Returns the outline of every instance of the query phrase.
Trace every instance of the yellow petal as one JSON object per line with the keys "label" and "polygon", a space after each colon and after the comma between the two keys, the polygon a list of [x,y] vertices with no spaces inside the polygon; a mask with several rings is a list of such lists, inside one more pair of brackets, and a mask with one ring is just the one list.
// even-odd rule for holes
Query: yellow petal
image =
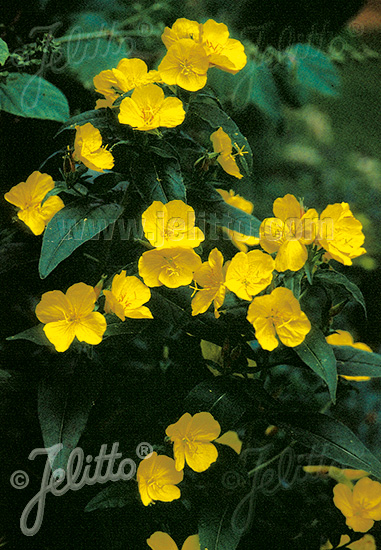
{"label": "yellow petal", "polygon": [[230,447],[238,454],[240,454],[242,447],[242,442],[239,438],[237,432],[233,431],[227,431],[221,436],[217,439],[216,438],[215,443],[226,445]]}
{"label": "yellow petal", "polygon": [[49,323],[57,321],[62,321],[71,316],[72,314],[72,307],[67,297],[59,290],[53,290],[55,291],[50,291],[43,294],[41,300],[37,306],[35,312],[39,321],[43,323]]}
{"label": "yellow petal", "polygon": [[274,217],[278,218],[284,222],[289,219],[295,219],[299,220],[302,216],[302,212],[300,204],[296,197],[290,194],[286,194],[283,198],[277,198],[274,202],[273,207]]}
{"label": "yellow petal", "polygon": [[152,534],[150,538],[146,541],[149,547],[153,550],[179,550],[176,544],[174,541],[166,532],[157,531]]}
{"label": "yellow petal", "polygon": [[333,490],[334,496],[333,501],[336,507],[347,517],[351,517],[353,514],[353,495],[351,489],[347,486],[341,483],[335,485]]}
{"label": "yellow petal", "polygon": [[308,253],[305,245],[301,243],[297,240],[290,240],[283,242],[279,248],[275,261],[275,269],[280,272],[287,271],[285,270],[297,271],[301,269],[304,265],[308,257]]}
{"label": "yellow petal", "polygon": [[74,312],[77,317],[87,316],[89,314],[93,311],[96,300],[96,295],[93,287],[82,282],[73,285],[66,291],[66,296],[70,303]]}
{"label": "yellow petal", "polygon": [[75,332],[74,323],[70,323],[66,321],[56,321],[54,322],[50,322],[45,325],[43,329],[48,339],[55,347],[56,351],[60,352],[64,352],[69,348],[75,337]]}
{"label": "yellow petal", "polygon": [[[187,537],[182,547],[182,550],[200,550],[200,546],[199,535],[198,534]],[[167,550],[171,550],[170,548]]]}
{"label": "yellow petal", "polygon": [[207,442],[197,443],[197,448],[196,452],[191,451],[188,446],[185,449],[185,455],[186,461],[190,468],[197,472],[202,472],[208,469],[212,463],[216,461],[218,457],[218,452],[216,448],[212,443]]}
{"label": "yellow petal", "polygon": [[97,345],[102,341],[102,337],[107,327],[107,324],[105,318],[101,313],[97,312],[91,312],[87,317],[82,318],[80,323],[76,323],[75,328],[75,334],[80,342],[84,341],[85,342],[92,345]]}

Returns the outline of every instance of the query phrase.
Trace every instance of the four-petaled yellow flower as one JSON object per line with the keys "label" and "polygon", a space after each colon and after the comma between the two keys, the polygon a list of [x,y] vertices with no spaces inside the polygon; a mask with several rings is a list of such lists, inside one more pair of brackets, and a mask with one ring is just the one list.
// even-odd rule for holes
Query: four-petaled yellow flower
{"label": "four-petaled yellow flower", "polygon": [[178,18],[175,22],[171,28],[165,27],[163,34],[160,36],[163,42],[167,49],[169,49],[176,42],[181,39],[188,38],[192,39],[198,44],[200,37],[200,33],[202,29],[202,25],[195,21],[189,20],[185,18]]}
{"label": "four-petaled yellow flower", "polygon": [[192,417],[189,413],[185,413],[176,423],[167,427],[166,434],[174,444],[175,468],[179,471],[183,470],[186,461],[190,468],[197,472],[202,472],[208,469],[212,463],[216,461],[218,456],[218,452],[215,446],[211,442],[218,438],[221,430],[219,423],[213,417],[209,412],[201,412],[196,414]]}
{"label": "four-petaled yellow flower", "polygon": [[[351,538],[347,535],[342,535],[339,544],[339,546],[334,548],[339,548],[343,547],[352,550],[377,550],[374,537],[371,535],[367,534],[360,539],[350,543]],[[333,547],[329,540],[325,544],[320,547],[320,550],[329,550],[333,549]]]}
{"label": "four-petaled yellow flower", "polygon": [[[148,546],[153,550],[178,550],[178,546],[171,537],[167,533],[159,531],[155,531],[147,541]],[[182,547],[182,550],[200,550],[199,535],[192,535],[187,537]]]}
{"label": "four-petaled yellow flower", "polygon": [[210,138],[212,142],[215,153],[219,153],[217,161],[221,166],[225,172],[239,179],[243,177],[239,170],[235,157],[238,153],[232,155],[232,143],[230,138],[227,133],[226,134],[221,126],[218,130],[211,134]]}
{"label": "four-petaled yellow flower", "polygon": [[181,495],[180,489],[176,485],[182,481],[184,475],[183,471],[178,471],[175,467],[175,462],[172,458],[153,452],[140,462],[137,471],[137,477],[139,492],[143,503],[146,507],[151,503],[157,500],[168,502],[178,499]]}
{"label": "four-petaled yellow flower", "polygon": [[244,51],[244,47],[240,41],[229,38],[229,34],[228,27],[222,23],[218,23],[210,19],[202,25],[201,36],[201,42],[207,53],[210,65],[230,73],[235,74],[239,71],[246,65],[247,59],[246,55]]}
{"label": "four-petaled yellow flower", "polygon": [[[251,202],[237,194],[233,190],[227,191],[220,189],[216,189],[222,197],[226,203],[243,211],[248,214],[252,214],[254,206]],[[232,242],[241,252],[248,252],[248,246],[253,246],[259,244],[259,237],[248,236],[240,232],[223,227],[223,231],[228,235]]]}
{"label": "four-petaled yellow flower", "polygon": [[366,249],[362,248],[365,238],[362,229],[362,223],[354,217],[347,203],[342,202],[327,206],[320,216],[319,231],[317,238],[318,244],[327,251],[326,258],[333,259],[345,265],[352,265],[352,259],[366,253]]}
{"label": "four-petaled yellow flower", "polygon": [[47,174],[35,171],[24,181],[11,188],[4,196],[7,201],[19,208],[17,215],[31,230],[36,235],[42,234],[47,224],[59,210],[63,208],[64,204],[61,198],[57,196],[50,196],[42,205],[42,202],[48,192],[54,188],[54,182],[51,176]]}
{"label": "four-petaled yellow flower", "polygon": [[191,303],[193,316],[203,313],[208,309],[212,302],[214,302],[214,314],[217,319],[220,315],[218,310],[223,304],[225,297],[226,289],[224,284],[226,268],[226,263],[223,268],[223,255],[216,247],[209,253],[208,261],[203,263],[199,269],[194,274],[194,278],[195,282],[204,288],[198,290]]}
{"label": "four-petaled yellow flower", "polygon": [[147,65],[143,60],[136,58],[131,59],[125,58],[118,63],[117,67],[110,70],[105,70],[96,75],[93,80],[96,92],[103,95],[105,99],[98,100],[95,108],[106,107],[112,107],[113,102],[118,98],[120,94],[127,92],[138,86],[159,81],[160,77],[158,71],[148,71]]}
{"label": "four-petaled yellow flower", "polygon": [[274,261],[270,255],[258,250],[252,250],[247,253],[239,252],[234,256],[227,270],[225,284],[226,287],[237,295],[240,299],[251,301],[252,297],[256,295],[266,288],[271,282],[273,277]]}
{"label": "four-petaled yellow flower", "polygon": [[169,85],[177,85],[189,91],[197,91],[204,87],[207,81],[207,71],[209,67],[209,61],[203,46],[188,38],[184,38],[177,41],[168,49],[167,53],[159,65],[158,70],[163,81]]}
{"label": "four-petaled yellow flower", "polygon": [[280,272],[288,270],[297,271],[303,267],[308,257],[306,245],[312,243],[315,239],[318,229],[318,215],[316,209],[310,209],[305,212],[303,207],[293,195],[288,194],[281,198],[277,198],[274,202],[273,206],[274,218],[268,218],[263,221],[260,227],[260,245],[266,252],[271,253],[277,252],[275,263],[275,269]]}
{"label": "four-petaled yellow flower", "polygon": [[[343,330],[337,329],[335,333],[330,335],[326,337],[326,340],[329,344],[337,346],[348,346],[363,350],[365,351],[372,352],[372,349],[367,345],[361,342],[354,343],[352,335],[348,332]],[[356,381],[367,381],[371,379],[371,377],[365,376],[355,376],[339,375],[344,379]]]}
{"label": "four-petaled yellow flower", "polygon": [[194,272],[201,266],[202,262],[200,257],[190,248],[185,248],[179,247],[177,248],[169,248],[150,250],[143,253],[139,260],[138,266],[139,274],[143,279],[145,284],[150,287],[160,286],[164,285],[170,288],[177,288],[180,286],[189,285],[192,281]]}
{"label": "four-petaled yellow flower", "polygon": [[140,131],[146,131],[155,129],[161,127],[167,127],[172,128],[181,124],[185,117],[185,112],[181,101],[175,97],[165,97],[163,90],[155,84],[147,84],[147,85],[136,87],[131,96],[123,99],[120,105],[120,111],[118,117],[120,123],[127,124]]}
{"label": "four-petaled yellow flower", "polygon": [[335,486],[333,490],[334,494],[334,504],[343,514],[346,518],[346,525],[355,531],[364,533],[373,527],[375,521],[381,520],[381,483],[372,480],[368,477],[364,477],[358,481],[352,490],[347,485],[340,483]]}
{"label": "four-petaled yellow flower", "polygon": [[123,322],[126,317],[138,319],[147,318],[152,319],[153,317],[149,309],[142,305],[151,299],[151,291],[146,285],[135,276],[126,276],[126,271],[123,270],[120,274],[115,275],[112,282],[111,290],[104,290],[103,293],[106,297],[105,308],[105,313],[115,313]]}
{"label": "four-petaled yellow flower", "polygon": [[142,223],[145,236],[154,248],[167,248],[174,247],[195,248],[205,239],[203,232],[197,227],[195,227],[195,213],[193,208],[185,203],[181,200],[173,200],[165,204],[160,201],[154,201],[148,209],[146,209],[142,215]]}
{"label": "four-petaled yellow flower", "polygon": [[263,349],[271,351],[278,346],[278,342],[276,334],[285,346],[294,347],[302,343],[312,327],[305,313],[301,311],[299,302],[294,296],[291,290],[281,287],[273,290],[271,294],[254,298],[248,309],[247,319],[254,326],[256,338]]}
{"label": "four-petaled yellow flower", "polygon": [[105,318],[101,313],[93,311],[96,300],[96,294],[93,287],[81,282],[73,285],[67,290],[66,295],[62,292],[58,290],[50,291],[43,294],[40,302],[36,308],[36,315],[40,322],[44,323],[44,332],[48,339],[55,347],[58,352],[64,352],[69,348],[75,337],[80,341],[95,345],[99,344],[106,329],[106,322]]}
{"label": "four-petaled yellow flower", "polygon": [[102,172],[106,169],[111,169],[114,165],[114,159],[112,154],[106,147],[102,147],[102,137],[100,131],[90,123],[86,123],[84,126],[76,126],[76,133],[74,145],[74,152],[73,157],[75,161],[80,161],[88,168],[92,170]]}

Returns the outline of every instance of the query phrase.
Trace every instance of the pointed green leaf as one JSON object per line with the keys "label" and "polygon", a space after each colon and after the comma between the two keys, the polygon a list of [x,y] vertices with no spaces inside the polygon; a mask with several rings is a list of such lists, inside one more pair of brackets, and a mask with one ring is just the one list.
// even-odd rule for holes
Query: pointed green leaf
{"label": "pointed green leaf", "polygon": [[55,348],[47,338],[43,330],[43,324],[40,324],[15,335],[8,337],[7,340],[12,341],[21,339],[28,340],[36,344],[51,347],[51,350]]}
{"label": "pointed green leaf", "polygon": [[348,376],[360,376],[381,377],[381,355],[377,353],[373,353],[349,346],[332,346],[332,348],[336,358],[338,374]]}
{"label": "pointed green leaf", "polygon": [[[135,484],[132,484],[127,481],[118,481],[103,490],[94,497],[85,507],[85,512],[90,512],[96,510],[119,507],[120,508],[126,506],[127,504],[134,503],[136,496]],[[135,469],[131,468],[131,478],[135,475],[136,466]]]}
{"label": "pointed green leaf", "polygon": [[56,457],[50,459],[52,472],[58,468],[66,469],[68,459],[71,452],[76,446],[85,428],[90,411],[101,387],[102,371],[94,361],[90,362],[83,354],[80,358],[71,356],[74,365],[70,365],[67,358],[60,364],[61,369],[57,369],[40,382],[38,397],[38,414],[45,448],[60,444],[62,444],[62,448]]}
{"label": "pointed green leaf", "polygon": [[366,315],[366,306],[364,297],[360,289],[353,283],[344,275],[333,270],[324,270],[320,269],[315,273],[314,277],[322,283],[333,287],[338,286],[344,290],[352,299],[363,307],[363,308]]}
{"label": "pointed green leaf", "polygon": [[337,375],[336,360],[331,346],[327,343],[323,334],[319,329],[313,327],[307,335],[304,341],[299,345],[293,348],[303,362],[307,365],[319,376],[325,381],[328,386],[332,402],[335,404],[337,383]]}
{"label": "pointed green leaf", "polygon": [[236,550],[243,532],[232,520],[234,516],[237,505],[242,499],[242,495],[238,498],[234,498],[224,495],[222,498],[214,497],[209,493],[208,497],[204,502],[200,510],[200,515],[198,532],[200,541],[200,548],[205,548],[209,550]]}
{"label": "pointed green leaf", "polygon": [[78,201],[67,206],[58,212],[47,225],[44,235],[43,240],[39,265],[40,278],[44,278],[48,276],[58,264],[68,257],[72,252],[84,243],[98,234],[119,218],[123,211],[123,207],[118,204],[108,204],[90,203],[87,201]]}
{"label": "pointed green leaf", "polygon": [[312,449],[313,453],[332,459],[340,464],[351,468],[364,470],[381,479],[381,463],[367,448],[349,428],[337,420],[328,416],[318,413],[314,413],[302,411],[287,412],[283,411],[280,413],[270,415],[270,421],[276,425],[287,430],[293,437],[302,444]]}
{"label": "pointed green leaf", "polygon": [[338,70],[326,54],[308,44],[304,44],[298,43],[286,50],[287,60],[287,66],[289,71],[291,82],[294,86],[296,85],[301,99],[307,100],[311,91],[318,92],[325,95],[336,95],[340,81]]}
{"label": "pointed green leaf", "polygon": [[11,73],[4,82],[0,81],[0,109],[15,115],[30,118],[47,119],[62,122],[66,121],[69,116],[69,108],[67,100],[63,93],[55,86],[40,76],[21,73]]}

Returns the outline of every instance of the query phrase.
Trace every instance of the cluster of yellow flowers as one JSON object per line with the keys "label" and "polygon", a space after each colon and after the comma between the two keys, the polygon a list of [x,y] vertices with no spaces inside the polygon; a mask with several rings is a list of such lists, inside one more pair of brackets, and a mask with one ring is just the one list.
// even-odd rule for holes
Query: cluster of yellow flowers
{"label": "cluster of yellow flowers", "polygon": [[193,470],[197,472],[204,472],[218,459],[218,451],[213,442],[230,445],[239,453],[240,449],[231,442],[232,438],[225,436],[234,432],[228,432],[219,438],[221,430],[220,425],[209,412],[200,412],[193,416],[185,412],[177,422],[167,427],[166,432],[167,437],[173,444],[174,459],[164,455],[159,455],[154,451],[140,463],[137,472],[138,487],[142,502],[146,506],[157,500],[168,502],[178,499],[181,495],[180,490],[177,486],[183,479],[185,462]]}
{"label": "cluster of yellow flowers", "polygon": [[[333,501],[335,505],[342,513],[346,519],[346,525],[356,532],[365,533],[373,527],[375,521],[381,521],[381,483],[374,481],[369,478],[369,473],[363,470],[346,469],[342,469],[332,466],[322,466],[304,466],[303,469],[308,473],[322,475],[327,475],[338,482],[333,489],[334,496]],[[354,550],[376,550],[375,540],[372,535],[366,535],[360,539],[350,544],[350,537],[347,535],[342,535],[338,548],[343,547],[350,548]],[[334,548],[328,540],[324,545],[321,546],[321,550],[328,550]],[[357,481],[355,485],[352,482]]]}
{"label": "cluster of yellow flowers", "polygon": [[275,268],[279,273],[287,270],[296,271],[302,268],[307,261],[308,255],[306,245],[313,244],[326,250],[326,259],[333,259],[345,265],[352,265],[352,259],[367,252],[362,246],[365,239],[362,229],[362,224],[353,215],[347,203],[338,203],[327,206],[319,217],[315,209],[304,210],[303,206],[292,194],[288,194],[275,200],[273,206],[274,217],[265,219],[262,223],[260,229],[260,246],[269,253],[276,253]]}
{"label": "cluster of yellow flowers", "polygon": [[[36,308],[36,315],[40,322],[45,324],[44,329],[45,335],[58,352],[65,352],[76,338],[81,342],[96,345],[100,343],[107,327],[106,317],[94,309],[99,296],[99,290],[80,281],[69,288],[66,293],[56,290],[44,293],[41,300]],[[143,304],[149,301],[151,294],[150,289],[135,276],[125,276],[127,272],[123,271],[113,277],[111,290],[104,290],[103,293],[106,298],[104,309],[106,314],[115,313],[123,322],[126,317],[137,319],[153,319],[152,312]]]}

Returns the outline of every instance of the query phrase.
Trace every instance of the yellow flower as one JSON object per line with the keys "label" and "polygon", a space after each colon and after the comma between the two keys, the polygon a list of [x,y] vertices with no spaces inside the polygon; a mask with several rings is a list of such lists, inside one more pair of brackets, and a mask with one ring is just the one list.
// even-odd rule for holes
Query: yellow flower
{"label": "yellow flower", "polygon": [[159,201],[154,201],[151,205],[142,215],[142,223],[145,236],[154,248],[167,248],[174,247],[195,248],[205,239],[203,232],[199,228],[194,226],[195,222],[195,216],[194,209],[180,200],[174,200],[164,204]]}
{"label": "yellow flower", "polygon": [[82,126],[76,126],[76,133],[74,145],[74,152],[73,156],[74,160],[82,162],[89,169],[102,172],[106,169],[111,169],[114,165],[114,159],[112,154],[106,147],[102,147],[102,137],[100,131],[90,123],[87,123]]}
{"label": "yellow flower", "polygon": [[44,230],[47,224],[59,210],[61,210],[64,206],[62,199],[57,196],[49,197],[42,205],[41,203],[48,192],[54,188],[54,182],[51,176],[47,174],[35,171],[27,178],[26,182],[22,182],[13,187],[3,196],[7,201],[19,208],[17,215],[31,230],[36,235],[40,235]]}
{"label": "yellow flower", "polygon": [[240,41],[229,38],[229,34],[228,27],[222,23],[218,23],[211,19],[202,25],[201,37],[200,37],[202,44],[205,49],[208,56],[210,65],[215,66],[220,69],[230,73],[235,74],[245,66],[247,61],[246,55],[244,51],[244,47]]}
{"label": "yellow flower", "polygon": [[227,431],[221,436],[217,439],[216,438],[215,443],[226,445],[230,447],[238,454],[240,454],[242,449],[242,442],[239,438],[237,432],[233,431]]}
{"label": "yellow flower", "polygon": [[142,305],[151,299],[151,290],[135,276],[126,276],[126,271],[123,270],[120,274],[115,275],[113,279],[111,290],[104,290],[103,293],[106,297],[105,308],[105,313],[115,313],[123,322],[126,317],[138,319],[145,318],[153,318],[152,314],[148,308]]}
{"label": "yellow flower", "polygon": [[192,281],[194,272],[201,266],[202,262],[200,257],[190,248],[180,248],[169,248],[150,250],[143,253],[139,260],[138,266],[139,274],[143,279],[145,284],[150,287],[160,286],[164,285],[170,288],[177,288],[180,286],[189,285]]}
{"label": "yellow flower", "polygon": [[131,97],[124,98],[120,105],[119,122],[123,124],[127,124],[140,131],[146,131],[161,127],[167,127],[172,128],[181,124],[185,117],[185,113],[182,103],[178,98],[172,97],[165,98],[163,90],[155,84],[146,84],[148,85],[136,87]]}
{"label": "yellow flower", "polygon": [[280,272],[288,270],[297,271],[303,267],[308,257],[308,253],[305,245],[310,244],[316,239],[318,215],[315,209],[309,209],[306,213],[295,196],[288,194],[282,198],[279,198],[274,201],[273,208],[275,218],[268,218],[263,221],[260,227],[260,246],[270,254],[277,252],[275,263],[275,269]]}
{"label": "yellow flower", "polygon": [[[240,232],[223,227],[223,231],[228,235],[232,242],[241,252],[248,252],[248,246],[253,246],[259,244],[259,238],[251,236],[248,236]],[[222,197],[226,203],[247,213],[248,214],[252,214],[254,206],[251,202],[245,199],[231,190],[228,192],[222,189],[216,189]]]}
{"label": "yellow flower", "polygon": [[63,352],[67,350],[76,336],[79,341],[94,345],[99,344],[106,329],[106,322],[105,318],[101,313],[93,311],[96,300],[96,295],[93,287],[81,282],[73,285],[67,290],[66,295],[62,292],[57,290],[44,293],[40,302],[36,308],[36,315],[40,322],[44,323],[44,331],[48,339],[55,347],[58,352]]}
{"label": "yellow flower", "polygon": [[274,266],[274,261],[270,255],[258,250],[254,250],[247,253],[239,252],[234,256],[227,270],[225,285],[228,289],[235,293],[239,298],[250,301],[254,295],[258,294],[268,286],[272,281]]}
{"label": "yellow flower", "polygon": [[323,211],[320,217],[319,232],[317,239],[318,244],[327,251],[326,258],[333,259],[345,265],[352,265],[352,259],[366,253],[366,249],[362,248],[365,238],[362,229],[362,223],[354,217],[347,202],[330,205]]}
{"label": "yellow flower", "polygon": [[226,290],[224,283],[226,269],[223,268],[223,257],[221,252],[216,247],[209,253],[208,261],[203,263],[200,267],[194,274],[194,278],[195,282],[204,288],[198,290],[191,303],[193,316],[203,313],[208,309],[212,302],[214,302],[214,314],[217,319],[220,315],[218,310],[223,304],[225,296]]}
{"label": "yellow flower", "polygon": [[219,436],[221,429],[219,424],[209,412],[201,412],[196,414],[192,417],[189,413],[185,413],[176,423],[167,427],[166,434],[174,444],[175,467],[178,471],[183,470],[186,461],[190,468],[197,472],[202,472],[208,469],[212,463],[216,461],[218,456],[218,452],[215,446],[211,442]]}
{"label": "yellow flower", "polygon": [[148,71],[147,65],[143,60],[136,58],[131,59],[125,58],[118,63],[117,68],[102,71],[97,75],[93,79],[95,91],[104,96],[106,100],[98,100],[97,104],[97,108],[107,106],[112,107],[113,102],[118,98],[120,94],[127,92],[138,86],[159,81],[160,77],[158,71]]}
{"label": "yellow flower", "polygon": [[[155,531],[147,541],[148,546],[153,550],[178,550],[178,547],[172,538],[166,533],[159,531]],[[185,541],[182,547],[182,550],[200,550],[199,535],[190,535]]]}
{"label": "yellow flower", "polygon": [[346,524],[355,531],[360,532],[366,532],[373,527],[375,521],[381,520],[381,483],[372,480],[368,477],[364,477],[358,481],[352,491],[348,486],[341,483],[337,484],[333,489],[334,495],[334,504],[343,514],[346,518]]}
{"label": "yellow flower", "polygon": [[172,458],[162,455],[158,456],[156,452],[153,452],[140,462],[137,471],[137,478],[139,491],[143,504],[147,506],[154,501],[158,500],[166,502],[170,502],[181,497],[180,489],[175,486],[183,480],[183,471],[177,471],[175,468],[175,462]]}
{"label": "yellow flower", "polygon": [[232,145],[231,140],[227,133],[226,134],[223,130],[221,126],[218,130],[211,134],[210,138],[213,144],[214,152],[216,153],[220,153],[218,157],[217,156],[217,161],[221,166],[225,172],[239,179],[243,177],[238,168],[235,158],[236,154],[232,154]]}
{"label": "yellow flower", "polygon": [[[344,547],[353,550],[377,550],[374,537],[371,535],[367,534],[360,539],[355,541],[350,544],[348,544],[350,541],[350,537],[347,535],[342,535],[340,541],[338,548]],[[320,547],[320,550],[329,550],[333,549],[333,547],[329,540],[325,544]]]}
{"label": "yellow flower", "polygon": [[168,49],[176,42],[181,39],[188,38],[192,39],[196,42],[199,42],[200,32],[202,25],[195,21],[189,20],[185,18],[178,18],[175,22],[171,28],[165,27],[163,34],[162,33],[161,38],[167,49]]}
{"label": "yellow flower", "polygon": [[[329,344],[337,346],[348,346],[363,350],[365,351],[372,352],[371,348],[362,342],[358,342],[354,343],[353,337],[349,332],[342,330],[337,329],[335,333],[330,335],[326,337],[326,340]],[[341,377],[348,380],[359,381],[367,381],[371,379],[371,377],[365,376],[351,376],[341,375]]]}
{"label": "yellow flower", "polygon": [[203,46],[188,38],[182,38],[174,43],[168,50],[167,53],[159,65],[158,70],[163,81],[169,85],[177,85],[189,91],[196,91],[202,89],[205,85],[207,81],[207,72],[209,65],[209,61]]}
{"label": "yellow flower", "polygon": [[276,334],[285,346],[294,347],[302,343],[311,328],[311,325],[305,313],[301,311],[299,302],[294,296],[291,290],[282,287],[274,289],[271,294],[254,298],[248,309],[247,320],[254,325],[257,340],[262,348],[271,351],[278,346],[278,342]]}

